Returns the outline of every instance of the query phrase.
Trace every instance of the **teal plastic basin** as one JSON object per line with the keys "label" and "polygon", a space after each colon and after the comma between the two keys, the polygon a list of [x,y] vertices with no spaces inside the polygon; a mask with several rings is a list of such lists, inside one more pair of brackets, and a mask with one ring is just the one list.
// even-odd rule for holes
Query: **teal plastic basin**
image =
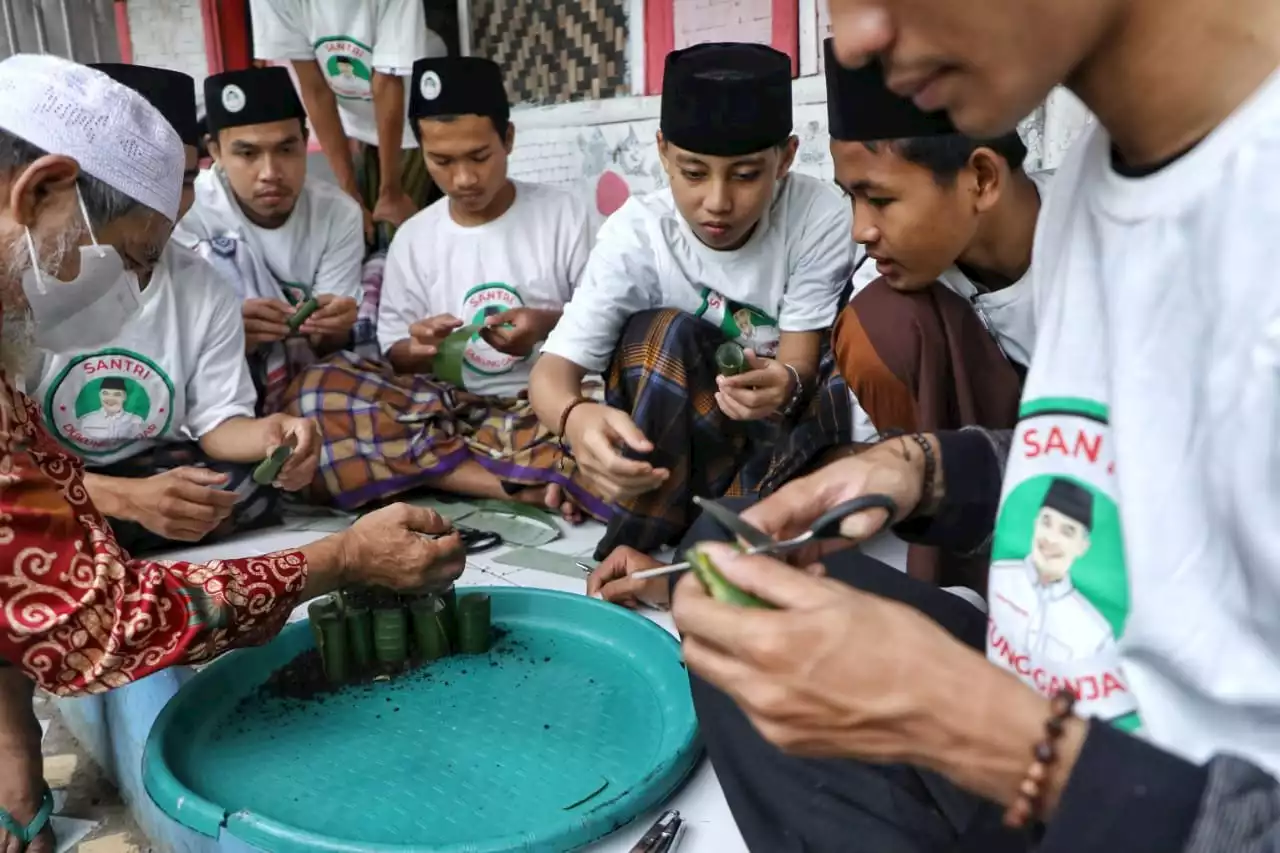
{"label": "teal plastic basin", "polygon": [[271,673],[314,644],[308,624],[293,624],[267,646],[230,653],[194,677],[167,704],[149,735],[143,767],[147,793],[175,821],[210,837],[226,833],[263,851],[433,851],[437,853],[486,853],[490,851],[569,851],[593,842],[662,802],[685,780],[700,754],[696,722],[678,646],[668,633],[639,615],[580,595],[509,587],[463,589],[491,595],[493,624],[506,632],[487,655],[449,658],[393,682],[351,687],[310,702],[264,697],[258,689]]}

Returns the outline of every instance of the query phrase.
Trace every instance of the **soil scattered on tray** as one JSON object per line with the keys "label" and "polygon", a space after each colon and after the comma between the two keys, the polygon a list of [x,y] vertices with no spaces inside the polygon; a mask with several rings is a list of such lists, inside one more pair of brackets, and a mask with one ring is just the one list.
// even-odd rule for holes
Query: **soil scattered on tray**
{"label": "soil scattered on tray", "polygon": [[[369,691],[379,686],[376,682],[388,682],[394,685],[433,679],[432,662],[415,662],[396,673],[370,672],[355,678],[336,688],[330,684],[323,671],[323,664],[319,651],[313,648],[305,651],[271,674],[257,690],[242,701],[242,705],[272,700],[322,704],[338,691],[351,689]],[[510,663],[530,666],[552,662],[551,656],[534,654],[524,640],[512,636],[511,629],[495,624],[492,629],[491,644],[486,656],[489,668],[500,668]],[[457,675],[466,676],[469,669],[459,669]],[[394,700],[390,695],[383,699],[388,705]],[[451,687],[451,681],[441,681],[444,687]],[[516,686],[528,680],[524,674]]]}

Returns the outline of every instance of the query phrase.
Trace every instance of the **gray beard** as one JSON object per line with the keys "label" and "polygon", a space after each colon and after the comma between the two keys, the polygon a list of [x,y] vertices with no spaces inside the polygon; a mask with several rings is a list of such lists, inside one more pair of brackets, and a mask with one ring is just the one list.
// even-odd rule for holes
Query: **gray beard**
{"label": "gray beard", "polygon": [[[0,249],[0,263],[4,271],[0,274],[0,304],[3,308],[0,324],[0,367],[14,382],[21,379],[37,354],[34,344],[34,319],[22,286],[23,276],[32,264],[24,237],[19,235]],[[45,287],[64,286],[52,272],[60,267],[69,251],[77,250],[83,231],[78,229],[73,232],[65,231],[59,236],[42,241],[37,238],[37,250],[46,260],[42,272]]]}

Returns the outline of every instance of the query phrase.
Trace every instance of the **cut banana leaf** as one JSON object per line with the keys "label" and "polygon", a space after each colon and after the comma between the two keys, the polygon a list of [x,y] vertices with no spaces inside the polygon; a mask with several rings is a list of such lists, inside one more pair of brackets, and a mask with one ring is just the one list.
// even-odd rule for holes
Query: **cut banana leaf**
{"label": "cut banana leaf", "polygon": [[444,623],[445,602],[437,596],[423,596],[411,602],[409,608],[414,634],[417,657],[423,661],[431,661],[450,655],[450,647]]}
{"label": "cut banana leaf", "polygon": [[349,670],[347,633],[345,621],[337,608],[331,600],[326,600],[312,604],[308,609],[312,629],[317,639],[317,644],[326,678],[333,685],[340,685],[347,680]]}
{"label": "cut banana leaf", "polygon": [[475,512],[477,508],[474,504],[466,502],[445,500],[431,496],[424,495],[405,500],[405,502],[411,505],[432,510],[436,512],[444,519],[451,522],[455,522]]}
{"label": "cut banana leaf", "polygon": [[467,325],[456,330],[444,339],[439,346],[432,364],[432,372],[438,380],[458,388],[464,388],[463,373],[465,350],[469,341],[480,329],[481,325]]}
{"label": "cut banana leaf", "polygon": [[458,615],[456,587],[451,586],[439,596],[445,605],[441,616],[444,632],[449,645],[450,653],[458,649]]}
{"label": "cut banana leaf", "polygon": [[408,622],[405,607],[397,606],[376,609],[373,613],[373,635],[374,655],[378,663],[385,668],[398,669],[403,666],[408,657]]}
{"label": "cut banana leaf", "polygon": [[475,509],[511,515],[519,517],[542,521],[547,521],[557,517],[557,513],[549,509],[525,503],[492,499],[480,499],[474,502]]}
{"label": "cut banana leaf", "polygon": [[461,653],[470,655],[483,654],[488,651],[490,640],[491,604],[489,596],[484,594],[469,594],[458,599],[458,631],[459,637],[458,648]]}
{"label": "cut banana leaf", "polygon": [[510,507],[503,505],[500,510],[481,509],[465,518],[458,526],[476,530],[499,534],[505,544],[528,547],[538,547],[559,539],[562,534],[560,528],[544,516],[512,511]]}
{"label": "cut banana leaf", "polygon": [[368,672],[374,660],[372,629],[372,613],[366,608],[349,606],[345,612],[345,617],[350,659],[356,673],[361,674]]}
{"label": "cut banana leaf", "polygon": [[729,341],[720,345],[715,352],[715,358],[719,374],[726,376],[734,376],[746,371],[746,359],[744,349],[735,342]]}
{"label": "cut banana leaf", "polygon": [[704,553],[697,547],[686,552],[686,559],[690,562],[691,569],[711,596],[715,599],[735,606],[774,609],[773,605],[740,589],[727,580]]}

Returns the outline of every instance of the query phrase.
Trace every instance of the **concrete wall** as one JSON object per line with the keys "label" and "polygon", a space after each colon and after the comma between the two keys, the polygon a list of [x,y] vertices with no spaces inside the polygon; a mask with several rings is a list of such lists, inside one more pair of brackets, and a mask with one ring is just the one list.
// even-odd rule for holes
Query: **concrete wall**
{"label": "concrete wall", "polygon": [[[657,156],[654,136],[658,126],[659,104],[658,97],[630,97],[590,102],[513,110],[512,119],[517,131],[511,166],[512,177],[578,188],[604,216],[613,211],[631,194],[645,192],[664,185],[665,179]],[[1029,147],[1028,169],[1056,168],[1067,149],[1091,119],[1088,113],[1070,93],[1059,90],[1019,128]],[[795,126],[801,142],[795,170],[828,180],[832,177],[827,126],[824,79],[811,75],[795,82]]]}
{"label": "concrete wall", "polygon": [[705,42],[733,41],[770,43],[772,31],[772,0],[677,0],[673,5],[674,19],[674,47],[678,49]]}
{"label": "concrete wall", "polygon": [[197,99],[203,102],[202,83],[208,72],[204,29],[199,0],[128,0],[127,7],[133,50],[133,61],[138,64],[160,67],[187,73],[197,80]]}

